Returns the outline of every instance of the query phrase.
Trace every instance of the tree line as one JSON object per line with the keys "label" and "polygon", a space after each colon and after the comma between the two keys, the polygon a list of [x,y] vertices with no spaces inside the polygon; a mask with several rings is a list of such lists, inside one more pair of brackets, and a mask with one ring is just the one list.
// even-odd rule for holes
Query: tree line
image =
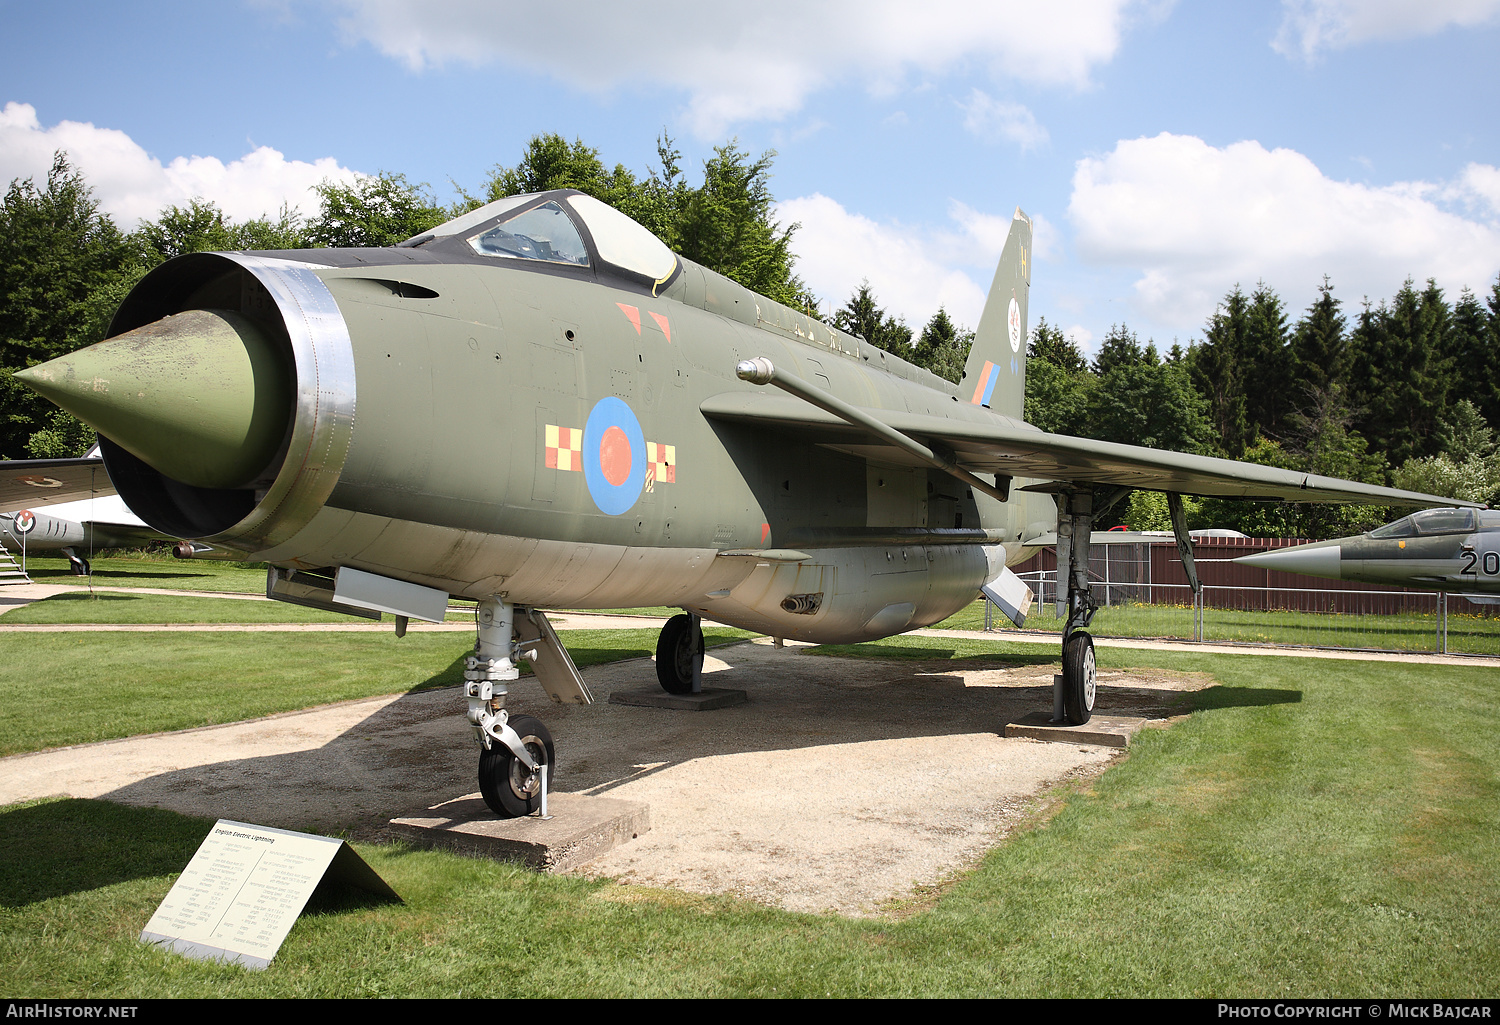
{"label": "tree line", "polygon": [[[1500,422],[1500,278],[1493,285],[1485,305],[1466,287],[1452,304],[1432,279],[1420,290],[1408,279],[1391,301],[1364,301],[1351,319],[1326,277],[1312,305],[1293,323],[1278,293],[1261,282],[1248,296],[1238,285],[1223,298],[1205,325],[1201,338],[1161,356],[1151,341],[1142,346],[1125,326],[1112,327],[1092,362],[1045,320],[1039,321],[1029,347],[1026,418],[1044,430],[1218,456],[1482,502],[1500,501],[1500,460],[1492,425]],[[1203,501],[1188,502],[1190,525],[1234,528],[1256,536],[1325,537],[1367,530],[1392,515],[1385,508]],[[1169,525],[1162,497],[1138,492],[1122,516],[1133,528],[1164,529]]]}
{"label": "tree line", "polygon": [[94,441],[88,428],[14,381],[13,372],[100,341],[119,302],[146,273],[168,259],[190,252],[388,246],[418,235],[451,218],[504,196],[562,188],[576,188],[615,206],[653,231],[677,252],[777,301],[816,315],[816,301],[794,272],[791,240],[796,226],[782,226],[773,217],[774,197],[769,186],[773,152],[753,158],[732,141],[718,147],[704,163],[701,182],[689,182],[680,154],[665,135],[658,142],[658,165],[639,177],[620,164],[608,169],[594,149],[553,134],[533,137],[515,166],[496,165],[474,193],[463,189],[455,202],[443,206],[401,173],[382,172],[347,184],[327,180],[315,187],[320,210],[308,219],[284,207],[278,214],[236,223],[209,199],[195,198],[185,206],[171,206],[125,233],[100,208],[82,174],[59,151],[43,184],[25,178],[12,181],[0,206],[0,459],[76,456]]}
{"label": "tree line", "polygon": [[[1391,300],[1363,301],[1351,316],[1326,278],[1317,298],[1294,323],[1279,295],[1262,283],[1247,295],[1238,285],[1219,302],[1198,338],[1163,353],[1122,324],[1113,326],[1092,358],[1041,317],[1029,338],[1025,419],[1046,431],[1239,459],[1485,502],[1500,500],[1500,459],[1492,429],[1500,422],[1500,278],[1483,302],[1466,287],[1452,303],[1432,279],[1420,289],[1409,279]],[[532,138],[514,166],[496,165],[477,189],[444,206],[402,174],[384,172],[346,184],[327,181],[316,187],[320,210],[306,219],[292,209],[236,223],[209,199],[197,198],[123,233],[99,207],[82,175],[59,152],[44,184],[17,178],[0,204],[0,454],[8,458],[76,455],[93,442],[88,428],[14,382],[11,373],[100,340],[123,295],[152,267],[186,252],[392,245],[496,198],[557,188],[576,188],[618,208],[654,232],[673,250],[776,300],[820,318],[819,303],[796,273],[792,241],[798,226],[777,223],[770,181],[774,151],[753,158],[733,141],[715,148],[692,183],[669,137],[658,139],[656,165],[639,175],[619,164],[608,168],[593,148],[550,133]],[[939,307],[919,332],[883,310],[867,280],[829,318],[834,324],[955,383],[961,376],[974,333]],[[1331,536],[1366,529],[1390,515],[1380,509],[1189,500],[1190,525],[1231,527],[1262,536]],[[1168,527],[1163,496],[1138,491],[1119,518],[1140,530]]]}

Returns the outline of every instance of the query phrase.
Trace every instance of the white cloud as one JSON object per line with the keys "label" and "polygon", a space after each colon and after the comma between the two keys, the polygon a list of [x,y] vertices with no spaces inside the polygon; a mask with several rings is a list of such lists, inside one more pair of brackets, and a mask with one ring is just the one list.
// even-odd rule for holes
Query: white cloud
{"label": "white cloud", "polygon": [[1074,325],[1063,330],[1064,336],[1070,340],[1085,352],[1090,352],[1090,346],[1095,336],[1092,331],[1081,325]]}
{"label": "white cloud", "polygon": [[[1468,218],[1437,204],[1456,187],[1418,182],[1377,187],[1329,179],[1305,155],[1286,149],[1268,150],[1251,140],[1216,149],[1195,137],[1165,134],[1120,142],[1110,154],[1078,162],[1069,209],[1079,254],[1090,263],[1128,269],[1141,274],[1135,284],[1137,308],[1155,320],[1183,330],[1201,326],[1219,299],[1236,284],[1249,288],[1262,279],[1279,291],[1293,311],[1310,301],[1325,272],[1344,301],[1390,297],[1406,277],[1433,278],[1448,291],[1486,288],[1500,270],[1500,224]],[[1492,203],[1500,172],[1485,165],[1469,165],[1459,185]]]}
{"label": "white cloud", "polygon": [[[881,224],[848,210],[827,195],[816,194],[778,203],[776,216],[783,223],[801,223],[793,243],[798,259],[795,270],[816,294],[837,309],[868,279],[879,304],[894,316],[903,317],[916,331],[943,305],[956,322],[972,327],[977,324],[985,300],[984,288],[958,267],[985,246],[983,228],[960,224],[959,230],[938,234],[896,224]],[[946,241],[959,241],[959,252],[953,251]]]}
{"label": "white cloud", "polygon": [[1433,34],[1452,26],[1473,27],[1500,20],[1500,0],[1283,0],[1283,20],[1272,45],[1277,52],[1287,56],[1299,56],[1311,62],[1321,50],[1340,49],[1370,41],[1401,39]]}
{"label": "white cloud", "polygon": [[695,132],[714,136],[736,121],[781,118],[799,109],[809,94],[845,76],[860,79],[875,92],[890,94],[909,73],[938,75],[969,61],[988,67],[995,78],[1070,88],[1086,87],[1093,69],[1114,57],[1133,0],[1064,0],[1043,4],[1009,0],[936,0],[920,5],[894,0],[764,0],[753,9],[688,0],[661,0],[649,7],[598,0],[574,0],[563,9],[548,4],[460,0],[434,4],[419,0],[336,0],[348,13],[340,22],[349,38],[365,40],[414,71],[454,61],[478,65],[496,62],[547,75],[568,86],[597,92],[644,85],[687,92],[686,121]]}
{"label": "white cloud", "polygon": [[1457,180],[1442,191],[1445,198],[1457,199],[1470,207],[1488,207],[1491,217],[1500,217],[1500,168],[1471,162],[1464,169]]}
{"label": "white cloud", "polygon": [[311,214],[319,205],[310,188],[326,179],[351,182],[358,176],[329,157],[312,162],[288,161],[281,152],[262,146],[227,164],[217,157],[179,156],[164,165],[122,131],[67,120],[44,129],[31,105],[9,101],[0,113],[0,184],[21,177],[44,183],[56,150],[67,150],[71,164],[84,175],[101,207],[124,229],[133,228],[140,220],[153,218],[167,205],[184,205],[196,196],[211,200],[233,219],[244,220],[278,212],[283,203]]}
{"label": "white cloud", "polygon": [[960,101],[959,106],[965,111],[964,128],[979,137],[991,141],[1008,141],[1017,144],[1023,152],[1045,144],[1049,137],[1046,128],[1039,124],[1030,110],[1025,105],[996,100],[975,87],[968,101]]}

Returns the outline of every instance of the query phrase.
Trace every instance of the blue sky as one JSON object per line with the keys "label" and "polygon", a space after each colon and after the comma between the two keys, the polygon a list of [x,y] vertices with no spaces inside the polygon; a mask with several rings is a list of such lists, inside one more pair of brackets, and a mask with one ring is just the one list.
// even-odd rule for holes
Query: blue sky
{"label": "blue sky", "polygon": [[1084,0],[1054,3],[763,3],[733,10],[695,2],[531,4],[394,0],[227,0],[217,3],[0,3],[0,180],[44,174],[54,149],[66,148],[122,226],[200,194],[242,218],[290,204],[314,210],[307,187],[324,178],[396,170],[452,200],[450,180],[474,190],[494,164],[514,164],[531,135],[551,131],[578,138],[640,174],[653,164],[657,135],[670,132],[691,170],[730,137],[752,153],[776,149],[773,186],[785,222],[797,222],[798,271],[828,306],[839,306],[865,277],[885,306],[918,326],[942,303],[961,323],[976,323],[1012,210],[1018,204],[1040,223],[1031,309],[1093,349],[1114,322],[1165,345],[1194,338],[1226,290],[1266,280],[1298,316],[1326,273],[1349,308],[1393,294],[1407,276],[1486,294],[1500,272],[1500,0],[1297,0],[1227,3]]}

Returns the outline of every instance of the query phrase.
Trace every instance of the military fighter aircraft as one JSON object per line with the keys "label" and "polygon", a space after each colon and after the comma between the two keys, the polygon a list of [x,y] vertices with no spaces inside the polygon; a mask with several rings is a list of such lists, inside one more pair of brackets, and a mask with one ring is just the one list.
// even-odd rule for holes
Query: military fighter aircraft
{"label": "military fighter aircraft", "polygon": [[1241,564],[1332,579],[1483,595],[1500,595],[1500,512],[1467,508],[1446,508],[1421,510],[1361,535],[1244,556],[1233,561]]}
{"label": "military fighter aircraft", "polygon": [[841,644],[935,624],[987,589],[1018,613],[1028,591],[1006,567],[1028,557],[1042,536],[1056,532],[1068,619],[1062,643],[1067,721],[1087,722],[1096,696],[1087,554],[1093,521],[1136,487],[1167,491],[1193,580],[1180,494],[1433,506],[1450,500],[1262,466],[1044,433],[1022,422],[1032,222],[1017,209],[960,385],[956,385],[681,257],[621,212],[572,189],[501,198],[392,248],[185,255],[154,269],[125,299],[104,342],[16,376],[99,431],[110,478],[133,510],[161,532],[230,548],[270,564],[270,596],[358,613],[439,620],[450,594],[479,600],[477,642],[464,674],[469,719],[480,747],[480,790],[499,816],[530,813],[556,754],[550,732],[533,716],[509,716],[504,701],[523,657],[554,701],[589,702],[589,692],[539,607],[681,606],[658,638],[657,677],[669,692],[698,689],[703,654],[702,617],[783,637]]}
{"label": "military fighter aircraft", "polygon": [[91,572],[89,553],[98,549],[170,544],[177,558],[240,557],[201,543],[186,542],[151,529],[125,505],[110,483],[97,446],[84,456],[74,459],[15,460],[0,464],[0,509],[15,509],[0,513],[0,543],[15,553],[60,553],[68,559],[74,575],[85,576]]}

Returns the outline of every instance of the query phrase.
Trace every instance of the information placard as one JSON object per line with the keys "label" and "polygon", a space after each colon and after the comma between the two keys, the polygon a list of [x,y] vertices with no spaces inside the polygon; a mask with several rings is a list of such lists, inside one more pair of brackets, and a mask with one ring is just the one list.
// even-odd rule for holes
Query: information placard
{"label": "information placard", "polygon": [[395,900],[397,896],[343,840],[219,819],[142,932],[141,939],[198,959],[232,961],[254,969],[267,967],[319,884],[326,876]]}

